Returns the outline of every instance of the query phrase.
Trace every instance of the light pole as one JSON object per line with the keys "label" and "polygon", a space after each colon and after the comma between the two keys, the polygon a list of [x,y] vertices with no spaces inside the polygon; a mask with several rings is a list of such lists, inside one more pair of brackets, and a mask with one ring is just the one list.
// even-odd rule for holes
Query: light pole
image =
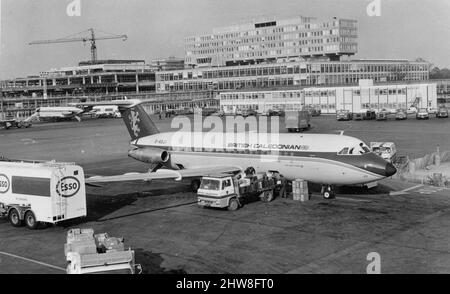
{"label": "light pole", "polygon": [[4,120],[3,102],[3,96],[2,87],[0,84],[0,120]]}

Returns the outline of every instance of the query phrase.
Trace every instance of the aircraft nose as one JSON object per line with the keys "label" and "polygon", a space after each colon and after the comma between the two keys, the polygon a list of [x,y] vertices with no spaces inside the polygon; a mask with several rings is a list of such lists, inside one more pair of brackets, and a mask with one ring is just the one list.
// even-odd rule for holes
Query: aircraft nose
{"label": "aircraft nose", "polygon": [[396,175],[397,170],[393,164],[391,163],[387,163],[385,169],[385,173],[386,177],[389,177],[394,175],[395,173]]}

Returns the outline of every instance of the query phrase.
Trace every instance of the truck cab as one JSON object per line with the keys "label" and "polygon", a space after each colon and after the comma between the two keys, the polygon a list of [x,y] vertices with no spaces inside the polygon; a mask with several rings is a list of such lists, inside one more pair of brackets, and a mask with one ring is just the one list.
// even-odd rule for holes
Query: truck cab
{"label": "truck cab", "polygon": [[447,118],[449,117],[448,110],[445,106],[441,106],[438,111],[436,115],[437,118]]}
{"label": "truck cab", "polygon": [[113,105],[109,106],[94,106],[92,110],[92,112],[96,118],[121,118],[121,116],[120,111],[119,111],[117,106]]}
{"label": "truck cab", "polygon": [[285,116],[285,128],[290,132],[300,132],[300,131],[309,129],[311,127],[310,122],[310,114],[309,112],[305,110],[300,110],[302,111],[286,111]]}
{"label": "truck cab", "polygon": [[379,121],[386,121],[387,119],[387,111],[385,110],[381,110],[383,111],[378,112],[376,116],[376,120]]}
{"label": "truck cab", "polygon": [[[237,182],[236,178],[230,175],[216,175],[212,176],[207,176],[202,178],[200,186],[197,192],[199,196],[198,199],[198,205],[202,206],[223,208],[224,207],[230,207],[230,204],[235,208],[234,206],[240,203],[229,203],[234,201],[231,199],[237,199],[238,195]],[[229,210],[235,210],[234,208]]]}
{"label": "truck cab", "polygon": [[372,151],[376,154],[383,158],[385,160],[392,163],[396,160],[397,154],[395,143],[391,142],[371,142],[370,145]]}
{"label": "truck cab", "polygon": [[352,120],[352,113],[348,110],[338,110],[336,113],[336,117],[338,121],[347,121]]}
{"label": "truck cab", "polygon": [[271,202],[274,198],[274,193],[277,193],[277,189],[283,185],[283,181],[278,181],[275,172],[259,173],[257,175],[252,167],[248,167],[245,172],[238,173],[237,175],[222,174],[211,176],[206,176],[202,178],[200,186],[197,192],[198,196],[198,205],[204,207],[227,208],[232,211],[239,209],[242,205],[244,201],[249,202],[253,199],[259,199],[264,202]]}

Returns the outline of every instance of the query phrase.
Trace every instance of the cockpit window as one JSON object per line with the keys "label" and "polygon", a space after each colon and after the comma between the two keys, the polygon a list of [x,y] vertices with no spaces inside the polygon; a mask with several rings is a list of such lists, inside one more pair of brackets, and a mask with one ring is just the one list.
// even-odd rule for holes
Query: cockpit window
{"label": "cockpit window", "polygon": [[371,151],[369,147],[368,146],[361,142],[359,145],[361,148],[363,152],[360,154],[370,153]]}
{"label": "cockpit window", "polygon": [[347,147],[343,148],[339,153],[338,151],[338,155],[361,155],[372,152],[371,151],[370,148],[365,145],[365,144],[361,142],[359,145],[352,147]]}
{"label": "cockpit window", "polygon": [[349,149],[350,148],[346,147],[345,148],[341,150],[338,154],[341,155],[348,155]]}

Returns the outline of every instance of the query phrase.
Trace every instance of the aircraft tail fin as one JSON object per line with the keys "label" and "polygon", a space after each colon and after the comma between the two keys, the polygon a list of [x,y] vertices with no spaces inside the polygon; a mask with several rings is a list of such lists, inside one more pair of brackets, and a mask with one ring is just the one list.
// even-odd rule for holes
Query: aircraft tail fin
{"label": "aircraft tail fin", "polygon": [[128,107],[120,107],[119,105],[119,110],[127,128],[132,140],[135,140],[147,136],[159,133],[159,131],[149,116],[140,103],[132,105]]}

